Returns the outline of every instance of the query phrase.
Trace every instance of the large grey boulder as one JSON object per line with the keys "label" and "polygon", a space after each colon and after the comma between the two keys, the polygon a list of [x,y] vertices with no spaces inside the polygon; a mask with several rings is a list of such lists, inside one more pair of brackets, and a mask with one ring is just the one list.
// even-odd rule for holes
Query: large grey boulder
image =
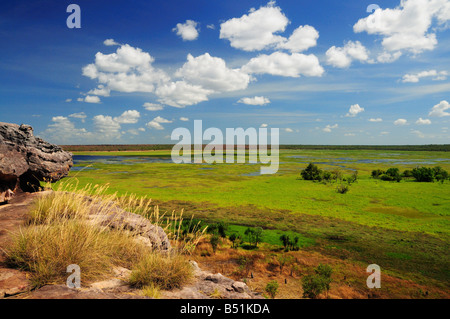
{"label": "large grey boulder", "polygon": [[63,150],[61,147],[47,142],[34,136],[32,127],[24,124],[20,125],[0,122],[0,203],[11,198],[14,193],[19,190],[30,192],[39,190],[40,181],[44,181],[55,182],[68,175],[69,170],[73,165],[72,154]]}

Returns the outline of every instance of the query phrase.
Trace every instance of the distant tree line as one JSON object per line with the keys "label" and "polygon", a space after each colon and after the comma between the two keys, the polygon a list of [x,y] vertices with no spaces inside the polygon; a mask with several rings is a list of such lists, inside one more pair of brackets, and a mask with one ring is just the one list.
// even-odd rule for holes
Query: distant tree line
{"label": "distant tree line", "polygon": [[72,152],[97,151],[102,151],[106,152],[111,151],[138,151],[159,150],[171,150],[174,145],[172,144],[137,144],[121,145],[117,144],[117,145],[112,144],[110,145],[105,144],[103,145],[60,145],[64,150]]}
{"label": "distant tree line", "polygon": [[417,167],[411,170],[406,170],[401,174],[398,168],[390,168],[386,171],[378,169],[373,170],[371,174],[373,178],[379,179],[385,181],[395,181],[400,182],[404,178],[414,178],[418,182],[433,182],[437,181],[439,182],[443,182],[450,177],[449,173],[445,170],[438,166],[434,167]]}
{"label": "distant tree line", "polygon": [[450,151],[450,144],[433,144],[429,145],[280,145],[279,149],[300,150],[359,150],[371,150],[394,151],[439,151],[446,152]]}
{"label": "distant tree line", "polygon": [[[282,150],[373,150],[396,151],[439,151],[446,152],[450,151],[450,144],[444,144],[440,145],[281,145],[278,147]],[[171,150],[175,144],[124,144],[122,145],[106,144],[100,145],[61,145],[62,148],[67,151],[79,152],[84,151],[131,151],[166,150]],[[246,145],[246,149],[248,149],[249,145]],[[268,145],[268,149],[270,149],[270,145]]]}

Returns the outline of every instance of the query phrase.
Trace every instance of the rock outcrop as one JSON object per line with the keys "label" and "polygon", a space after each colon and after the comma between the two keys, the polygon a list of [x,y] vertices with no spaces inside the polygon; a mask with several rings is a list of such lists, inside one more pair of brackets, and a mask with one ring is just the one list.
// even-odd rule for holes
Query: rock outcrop
{"label": "rock outcrop", "polygon": [[248,299],[264,299],[261,295],[250,290],[250,289],[244,282],[238,281],[234,281],[233,279],[226,277],[219,273],[215,274],[201,269],[195,261],[190,261],[194,271],[194,281],[193,283],[182,288],[163,292],[161,297],[167,299]]}
{"label": "rock outcrop", "polygon": [[[154,250],[165,251],[169,250],[171,247],[170,241],[163,228],[154,224],[148,219],[140,215],[128,212],[120,208],[114,202],[104,203],[106,202],[96,203],[95,202],[90,205],[89,214],[89,218],[92,223],[97,225],[114,229],[125,229],[132,232],[136,237],[136,239]],[[89,198],[86,198],[87,201],[93,201]]]}
{"label": "rock outcrop", "polygon": [[39,190],[41,181],[55,182],[66,176],[73,164],[71,153],[64,151],[61,147],[47,142],[34,136],[32,127],[28,125],[20,125],[0,122],[0,203],[9,200],[17,190],[31,192]]}

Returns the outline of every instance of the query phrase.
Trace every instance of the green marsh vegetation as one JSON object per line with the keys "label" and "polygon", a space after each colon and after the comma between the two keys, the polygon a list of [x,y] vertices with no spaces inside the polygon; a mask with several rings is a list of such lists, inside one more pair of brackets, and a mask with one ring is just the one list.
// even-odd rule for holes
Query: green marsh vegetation
{"label": "green marsh vegetation", "polygon": [[[92,163],[89,170],[73,171],[70,175],[78,180],[81,185],[92,183],[110,185],[108,190],[122,196],[132,193],[152,199],[163,212],[184,209],[186,217],[193,215],[206,224],[223,222],[229,225],[225,232],[228,236],[233,233],[243,241],[247,241],[246,228],[262,227],[261,244],[273,245],[282,247],[281,236],[288,233],[292,239],[298,237],[300,250],[319,251],[323,254],[365,265],[376,263],[385,271],[398,277],[437,286],[448,289],[450,276],[449,271],[450,181],[430,183],[417,182],[411,172],[418,167],[440,167],[446,171],[450,170],[450,153],[440,151],[350,150],[307,149],[303,150],[280,150],[280,171],[273,175],[258,175],[260,165],[242,164],[173,164],[169,162],[141,163],[135,158],[149,156],[170,158],[170,151],[96,152],[84,152],[78,154],[93,155],[126,156],[125,162],[114,164]],[[331,173],[331,178],[315,182],[300,178],[300,172],[313,162],[321,171]],[[391,182],[372,177],[372,170],[386,171],[397,168],[402,178],[399,182]],[[347,192],[341,195],[336,191],[337,185],[349,185],[344,179],[352,178],[355,171],[359,172]]]}

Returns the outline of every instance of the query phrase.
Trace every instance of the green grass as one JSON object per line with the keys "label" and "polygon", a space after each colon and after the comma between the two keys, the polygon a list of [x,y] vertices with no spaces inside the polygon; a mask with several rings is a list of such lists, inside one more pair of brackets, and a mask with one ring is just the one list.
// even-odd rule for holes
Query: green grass
{"label": "green grass", "polygon": [[[276,175],[252,176],[248,175],[259,171],[260,165],[240,164],[218,164],[214,165],[155,163],[137,163],[132,160],[137,156],[170,157],[170,151],[118,152],[85,152],[76,154],[128,156],[127,165],[92,163],[92,170],[70,173],[70,177],[76,177],[82,185],[89,183],[110,185],[109,191],[124,195],[131,193],[152,198],[163,211],[184,208],[186,213],[210,222],[223,221],[231,224],[230,229],[241,233],[249,226],[264,228],[264,242],[280,246],[279,236],[283,233],[297,234],[304,249],[315,250],[344,259],[350,258],[364,264],[377,263],[383,268],[409,279],[426,280],[433,279],[448,286],[450,265],[448,256],[450,231],[450,182],[440,183],[418,183],[414,181],[388,182],[373,179],[369,176],[373,169],[385,169],[397,166],[401,171],[419,166],[437,166],[425,163],[434,159],[446,159],[438,164],[450,172],[450,155],[445,152],[367,151],[357,150],[281,150],[280,155],[280,169]],[[337,183],[323,184],[299,179],[301,169],[305,168],[308,162],[318,162],[321,169],[341,169],[349,176],[354,168],[359,171],[359,178],[345,195],[336,192]],[[370,163],[366,160],[373,160],[379,163]],[[304,156],[299,159],[292,156]]]}
{"label": "green grass", "polygon": [[[262,238],[261,242],[276,246],[283,245],[279,239],[281,235],[286,234],[292,239],[295,237],[299,237],[298,247],[303,248],[314,244],[315,242],[313,239],[305,237],[302,234],[291,231],[286,231],[269,229],[265,229],[262,234]],[[250,226],[233,225],[229,225],[226,232],[227,236],[233,233],[240,235],[244,241],[247,241],[246,235],[244,234],[246,230]]]}

